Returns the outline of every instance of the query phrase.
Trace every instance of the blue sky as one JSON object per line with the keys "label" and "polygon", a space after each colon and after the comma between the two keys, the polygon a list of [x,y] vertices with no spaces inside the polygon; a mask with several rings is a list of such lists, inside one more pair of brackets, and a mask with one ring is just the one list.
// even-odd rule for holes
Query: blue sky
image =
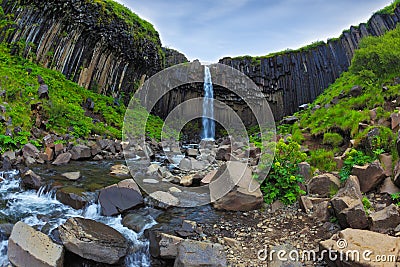
{"label": "blue sky", "polygon": [[287,49],[295,49],[313,42],[339,36],[342,30],[366,21],[376,11],[391,3],[391,0],[337,0],[333,1],[321,0],[282,0],[278,1],[264,0],[150,0],[144,1],[118,0],[141,17],[152,23],[160,35],[163,46],[174,48],[184,53],[191,60],[198,59],[203,62],[212,63],[225,56],[256,55],[263,55]]}

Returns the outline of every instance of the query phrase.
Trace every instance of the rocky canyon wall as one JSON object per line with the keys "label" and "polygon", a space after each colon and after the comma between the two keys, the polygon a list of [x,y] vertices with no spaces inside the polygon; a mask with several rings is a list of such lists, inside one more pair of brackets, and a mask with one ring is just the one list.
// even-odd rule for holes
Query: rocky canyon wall
{"label": "rocky canyon wall", "polygon": [[339,38],[330,40],[326,43],[322,42],[305,49],[301,49],[297,51],[287,51],[274,56],[226,58],[221,59],[220,63],[225,64],[239,70],[249,76],[259,87],[263,92],[268,101],[277,121],[285,116],[290,115],[297,111],[299,106],[303,104],[312,102],[319,94],[339,77],[341,73],[347,70],[350,65],[354,52],[358,47],[361,38],[368,36],[379,36],[383,34],[387,31],[395,28],[400,19],[400,7],[396,7],[394,15],[380,14],[374,14],[366,24],[361,24],[357,27],[352,27],[343,33]]}
{"label": "rocky canyon wall", "polygon": [[0,34],[0,40],[14,44],[19,53],[34,60],[44,66],[61,72],[69,79],[88,89],[115,97],[123,96],[127,99],[138,85],[142,75],[150,76],[163,69],[164,57],[159,36],[151,24],[141,19],[119,4],[106,0],[99,1],[65,0],[50,1],[46,0],[3,0],[1,4],[6,14],[10,16],[14,24],[4,29]]}

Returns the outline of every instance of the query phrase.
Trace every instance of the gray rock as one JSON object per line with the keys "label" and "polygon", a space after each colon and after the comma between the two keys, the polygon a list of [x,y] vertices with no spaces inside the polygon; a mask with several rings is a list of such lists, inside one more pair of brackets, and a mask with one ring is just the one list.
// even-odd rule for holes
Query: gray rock
{"label": "gray rock", "polygon": [[49,97],[49,90],[48,85],[44,84],[41,84],[38,89],[38,95],[39,99],[43,99],[44,98],[48,99]]}
{"label": "gray rock", "polygon": [[370,230],[373,231],[377,232],[386,233],[390,231],[390,230],[394,230],[400,223],[400,214],[399,207],[393,204],[391,204],[391,205],[377,212],[370,214],[370,217],[369,217],[371,224]]}
{"label": "gray rock", "polygon": [[6,223],[2,223],[4,224],[0,224],[0,239],[3,240],[9,239],[10,236],[13,228],[14,226],[14,224]]}
{"label": "gray rock", "polygon": [[[392,267],[398,266],[398,262],[382,262],[381,264],[377,262],[370,261],[377,258],[378,255],[399,255],[400,251],[400,239],[383,234],[377,233],[371,231],[354,229],[346,229],[334,235],[328,240],[320,242],[320,251],[331,251],[332,253],[326,253],[323,255],[328,266],[354,266],[365,267],[369,266]],[[341,260],[340,253],[343,255],[353,255],[354,250],[360,253],[359,262],[357,258],[349,257],[347,261]],[[363,257],[363,252],[372,252],[366,255],[368,257]]]}
{"label": "gray rock", "polygon": [[24,146],[22,149],[22,153],[25,159],[26,158],[30,157],[33,158],[37,158],[40,151],[33,145],[33,144],[29,143],[25,145]]}
{"label": "gray rock", "polygon": [[371,191],[375,189],[384,179],[386,177],[384,169],[380,165],[379,161],[375,161],[374,163],[368,164],[364,166],[360,166],[354,165],[351,174],[357,176],[360,183],[360,188],[361,192],[366,193]]}
{"label": "gray rock", "polygon": [[143,204],[143,198],[139,188],[133,179],[127,179],[118,183],[105,188],[100,191],[98,200],[101,206],[102,214],[106,216],[111,216],[119,214],[124,211],[131,209],[142,204]]}
{"label": "gray rock", "polygon": [[8,151],[4,152],[2,156],[3,158],[7,157],[9,160],[13,161],[17,158],[16,157],[15,151]]}
{"label": "gray rock", "polygon": [[168,259],[174,259],[177,257],[179,244],[183,241],[183,239],[172,235],[160,232],[152,229],[147,232],[148,238],[150,242],[150,252],[151,256],[155,258]]}
{"label": "gray rock", "polygon": [[395,185],[390,177],[387,177],[382,184],[379,190],[379,193],[385,193],[389,194],[389,195],[398,193],[400,192],[400,188],[399,188]]}
{"label": "gray rock", "polygon": [[340,181],[337,177],[332,174],[328,173],[324,174],[323,174],[313,177],[307,185],[308,193],[317,195],[320,197],[330,197],[333,192],[336,193],[338,190],[340,186]]}
{"label": "gray rock", "polygon": [[304,212],[313,214],[313,217],[322,222],[326,222],[329,221],[330,217],[329,210],[328,212],[328,207],[330,199],[328,198],[315,198],[307,196],[301,196],[299,203]]}
{"label": "gray rock", "polygon": [[177,256],[175,260],[174,267],[199,267],[203,266],[214,267],[223,267],[227,266],[227,262],[224,248],[221,244],[208,243],[190,240],[184,240],[179,244],[178,248],[178,252]]}
{"label": "gray rock", "polygon": [[188,171],[192,170],[192,163],[190,159],[188,158],[184,158],[180,161],[179,165],[179,169],[183,170],[184,171]]}
{"label": "gray rock", "polygon": [[310,164],[306,162],[302,162],[298,164],[299,169],[299,173],[302,177],[303,176],[305,181],[309,181],[312,177],[312,172]]}
{"label": "gray rock", "polygon": [[147,225],[153,222],[153,221],[150,217],[141,215],[141,214],[130,213],[125,216],[122,221],[122,225],[138,233],[142,231],[146,226]]}
{"label": "gray rock", "polygon": [[336,195],[332,198],[331,203],[334,210],[335,214],[338,219],[339,223],[342,228],[347,228],[349,227],[357,229],[365,229],[369,226],[368,219],[363,207],[362,200],[362,195],[360,191],[357,177],[351,175],[346,182],[344,187],[340,189]]}
{"label": "gray rock", "polygon": [[154,192],[149,195],[151,199],[151,204],[152,204],[157,207],[164,209],[170,208],[170,207],[174,206],[178,206],[180,203],[179,199],[171,194],[167,192],[159,191],[155,191],[157,192]]}
{"label": "gray rock", "polygon": [[287,124],[291,125],[298,121],[298,118],[295,116],[291,116],[284,118],[281,122],[281,124]]}
{"label": "gray rock", "polygon": [[91,149],[88,147],[84,145],[75,145],[70,151],[71,155],[71,159],[74,160],[86,159],[91,158]]}
{"label": "gray rock", "polygon": [[363,92],[363,90],[362,86],[357,85],[353,86],[350,90],[349,94],[351,95],[349,96],[355,97],[360,96]]}
{"label": "gray rock", "polygon": [[26,189],[33,189],[38,190],[42,185],[42,180],[40,176],[35,173],[31,170],[29,170],[27,171],[21,175],[22,179],[22,186]]}
{"label": "gray rock", "polygon": [[69,163],[70,160],[72,155],[68,152],[60,154],[59,154],[56,159],[57,160],[54,160],[52,164],[55,165],[61,165]]}
{"label": "gray rock", "polygon": [[61,175],[69,180],[75,181],[79,179],[81,177],[81,173],[78,171],[74,172],[70,172],[62,173]]}
{"label": "gray rock", "polygon": [[[215,176],[219,178],[209,184],[210,191],[210,196],[214,206],[217,209],[236,211],[246,211],[258,209],[263,205],[263,196],[259,187],[259,185],[253,178],[251,169],[247,167],[247,164],[235,161],[229,161],[222,165]],[[228,192],[227,192],[229,188],[233,188]]]}
{"label": "gray rock", "polygon": [[220,146],[219,146],[216,152],[216,154],[215,159],[217,160],[221,160],[225,161],[226,155],[230,153],[231,153],[232,150],[230,145],[222,145]]}
{"label": "gray rock", "polygon": [[187,148],[186,154],[187,156],[192,157],[196,157],[198,155],[198,151],[197,149],[189,148],[188,150]]}
{"label": "gray rock", "polygon": [[62,267],[64,262],[64,247],[55,243],[46,235],[34,229],[30,226],[22,222],[17,222],[13,228],[8,244],[8,258],[13,265],[19,267],[32,266],[55,267]]}
{"label": "gray rock", "polygon": [[83,196],[73,192],[69,192],[65,189],[63,188],[58,190],[57,189],[56,196],[57,200],[64,204],[69,206],[75,209],[81,209],[86,206],[88,202],[87,198]]}
{"label": "gray rock", "polygon": [[80,257],[98,262],[109,264],[117,264],[126,256],[128,248],[128,244],[123,235],[114,229],[104,224],[89,219],[79,218],[69,218],[64,224],[59,226],[58,228],[62,242],[66,249],[80,256]]}

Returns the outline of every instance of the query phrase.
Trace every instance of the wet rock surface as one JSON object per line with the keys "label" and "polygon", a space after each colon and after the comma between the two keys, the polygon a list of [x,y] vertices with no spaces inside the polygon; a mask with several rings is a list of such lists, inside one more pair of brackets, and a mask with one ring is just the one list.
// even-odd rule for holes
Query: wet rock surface
{"label": "wet rock surface", "polygon": [[56,244],[46,235],[34,229],[30,226],[22,222],[18,222],[13,228],[9,241],[8,254],[8,258],[13,265],[18,267],[29,266],[35,266],[62,267],[64,260],[64,250],[63,246]]}
{"label": "wet rock surface", "polygon": [[102,208],[102,214],[106,216],[110,216],[119,214],[127,210],[143,204],[143,198],[140,190],[136,182],[132,179],[127,179],[122,181],[117,184],[110,186],[101,190],[99,194],[99,202]]}
{"label": "wet rock surface", "polygon": [[63,225],[59,226],[60,237],[66,249],[84,258],[98,262],[110,264],[117,264],[127,254],[128,246],[126,239],[116,230],[106,225],[89,219],[77,218],[70,218]]}

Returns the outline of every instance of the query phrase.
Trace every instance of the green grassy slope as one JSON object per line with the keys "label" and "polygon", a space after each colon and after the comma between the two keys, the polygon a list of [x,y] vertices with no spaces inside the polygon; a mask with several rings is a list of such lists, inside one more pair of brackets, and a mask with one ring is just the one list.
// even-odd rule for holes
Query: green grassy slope
{"label": "green grassy slope", "polygon": [[[356,52],[349,70],[343,74],[312,103],[308,109],[295,114],[300,121],[292,126],[285,125],[281,127],[281,133],[291,133],[296,141],[306,143],[311,139],[316,143],[319,150],[311,151],[312,160],[316,168],[334,170],[333,165],[326,161],[333,158],[334,154],[339,155],[343,152],[340,148],[346,148],[350,140],[354,140],[355,146],[365,154],[373,157],[384,152],[391,153],[396,159],[397,155],[394,144],[396,133],[391,127],[390,120],[391,115],[399,112],[400,90],[400,27],[381,36],[364,38],[361,43],[360,48]],[[356,86],[363,88],[359,94],[351,90]],[[367,136],[375,127],[377,132],[372,138]],[[334,152],[327,156],[327,149]]]}

